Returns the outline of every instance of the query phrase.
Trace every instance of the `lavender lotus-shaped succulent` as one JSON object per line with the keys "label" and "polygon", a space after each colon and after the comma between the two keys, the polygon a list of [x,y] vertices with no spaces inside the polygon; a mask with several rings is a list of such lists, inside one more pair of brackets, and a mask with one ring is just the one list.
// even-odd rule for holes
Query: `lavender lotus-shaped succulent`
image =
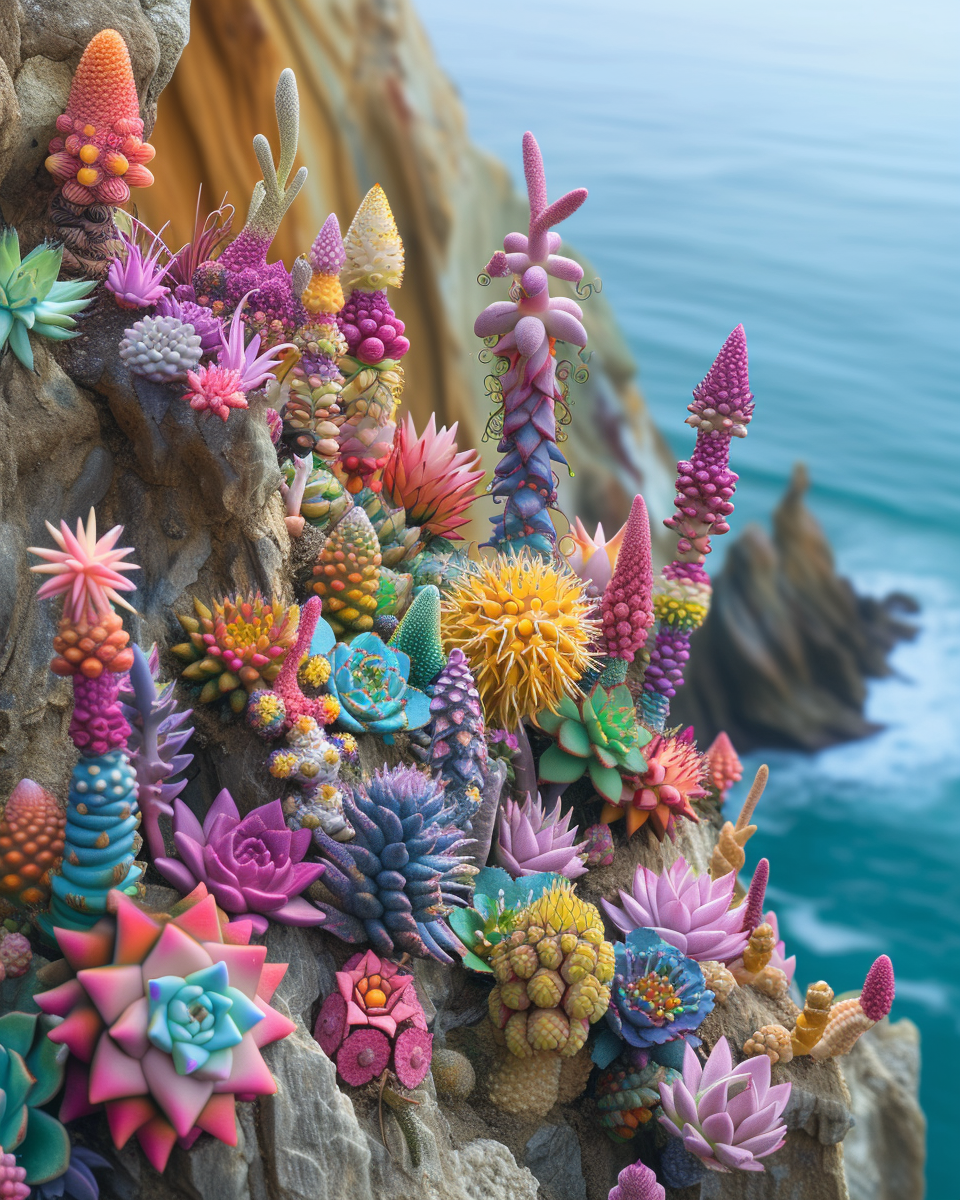
{"label": "lavender lotus-shaped succulent", "polygon": [[398,730],[421,728],[430,721],[430,705],[426,695],[408,683],[411,663],[409,656],[396,648],[385,645],[375,633],[361,633],[349,645],[338,643],[331,656],[332,670],[327,689],[340,701],[339,725],[353,734],[368,732],[389,735]]}
{"label": "lavender lotus-shaped succulent", "polygon": [[181,859],[159,858],[154,865],[185,895],[203,882],[225,912],[248,918],[256,931],[264,934],[270,921],[299,926],[317,925],[324,921],[324,915],[300,895],[324,872],[323,864],[302,862],[312,842],[310,829],[291,830],[286,827],[280,800],[256,808],[242,820],[230,793],[223,789],[214,801],[201,825],[190,809],[179,799],[174,802],[174,842]]}
{"label": "lavender lotus-shaped succulent", "polygon": [[751,930],[743,930],[743,909],[730,909],[736,878],[734,871],[714,882],[707,874],[698,877],[682,856],[660,875],[639,864],[636,868],[631,895],[623,890],[619,892],[622,908],[604,899],[601,903],[607,916],[625,934],[639,928],[652,929],[658,936],[690,958],[699,961],[731,962],[741,955],[747,943]]}
{"label": "lavender lotus-shaped succulent", "polygon": [[510,799],[506,800],[501,812],[495,855],[496,862],[514,878],[545,872],[556,872],[572,880],[586,873],[587,868],[580,857],[586,846],[585,841],[575,845],[578,832],[577,826],[569,830],[573,810],[562,816],[559,799],[551,810],[545,813],[539,798],[533,799],[528,793],[526,801],[522,806]]}
{"label": "lavender lotus-shaped succulent", "polygon": [[793,1087],[789,1082],[770,1086],[771,1063],[766,1055],[750,1058],[734,1068],[727,1039],[721,1036],[703,1067],[690,1046],[685,1049],[682,1078],[673,1082],[659,1084],[663,1113],[659,1122],[673,1136],[681,1139],[687,1151],[699,1158],[708,1169],[720,1172],[742,1171],[761,1172],[765,1169],[759,1160],[777,1151],[785,1142],[786,1128],[781,1118]]}

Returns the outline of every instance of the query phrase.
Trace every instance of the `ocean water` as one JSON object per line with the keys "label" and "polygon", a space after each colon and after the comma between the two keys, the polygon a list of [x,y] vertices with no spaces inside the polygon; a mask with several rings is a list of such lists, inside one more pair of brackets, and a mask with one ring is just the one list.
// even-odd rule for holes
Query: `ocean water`
{"label": "ocean water", "polygon": [[960,8],[947,0],[808,0],[801,5],[634,0],[487,0],[482,6],[415,0],[442,63],[462,91],[474,140],[507,161],[519,181],[521,134],[533,129],[544,152],[551,198],[572,186],[588,186],[591,198],[562,231],[593,260],[640,364],[640,383],[659,424],[678,451],[688,452],[693,438],[683,421],[689,396],[734,324],[746,324],[756,411],[748,439],[733,450],[740,482],[733,530],[768,516],[797,458],[808,463],[814,483],[810,502],[832,539],[841,569],[866,593],[905,590],[923,603],[920,637],[894,652],[895,675],[872,686],[868,713],[887,727],[876,737],[814,756],[770,755],[772,774],[747,866],[765,854],[772,862],[771,891],[802,982],[826,976],[838,992],[858,988],[874,956],[890,952],[899,979],[893,1017],[916,1020],[925,1041],[921,1094],[929,1122],[928,1196],[940,1200],[957,1195],[952,1153],[960,1047],[960,568],[957,437],[960,303]]}

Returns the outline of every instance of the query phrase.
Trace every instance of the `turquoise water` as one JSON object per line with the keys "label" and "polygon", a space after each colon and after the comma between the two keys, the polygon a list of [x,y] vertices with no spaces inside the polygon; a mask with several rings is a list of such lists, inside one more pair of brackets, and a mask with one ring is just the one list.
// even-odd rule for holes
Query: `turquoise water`
{"label": "turquoise water", "polygon": [[563,231],[593,260],[641,366],[641,385],[661,427],[684,454],[691,444],[682,423],[689,393],[736,322],[746,324],[757,409],[748,440],[736,446],[734,467],[741,475],[734,526],[767,517],[797,457],[807,461],[815,483],[810,502],[831,536],[841,567],[864,592],[909,591],[924,603],[921,637],[895,652],[896,677],[873,686],[868,711],[888,729],[871,740],[811,757],[777,754],[748,865],[764,854],[772,860],[772,893],[803,982],[826,976],[838,991],[857,988],[875,955],[888,950],[898,973],[894,1016],[915,1019],[924,1036],[922,1098],[930,1124],[929,1195],[935,1200],[957,1195],[950,1150],[956,1116],[954,1078],[960,1063],[960,737],[960,562],[956,440],[960,247],[958,140],[960,132],[960,11],[937,0],[716,4],[708,0],[595,0],[591,3],[489,0],[482,6],[416,0],[441,60],[462,91],[475,140],[505,160],[520,178],[520,138],[531,128],[544,150],[551,196],[582,184],[592,195]]}

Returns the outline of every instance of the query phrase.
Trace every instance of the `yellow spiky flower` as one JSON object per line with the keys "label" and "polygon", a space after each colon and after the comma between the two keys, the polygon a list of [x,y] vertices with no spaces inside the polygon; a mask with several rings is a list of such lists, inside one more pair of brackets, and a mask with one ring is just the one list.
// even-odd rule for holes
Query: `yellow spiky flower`
{"label": "yellow spiky flower", "polygon": [[402,283],[404,264],[403,244],[386,195],[377,183],[367,194],[356,213],[344,239],[346,262],[340,274],[340,282],[344,291],[348,293],[356,289],[369,292],[378,291],[390,286],[399,288]]}
{"label": "yellow spiky flower", "polygon": [[445,601],[442,611],[442,634],[446,650],[458,647],[463,651],[475,680],[489,724],[512,730],[521,720],[545,709],[555,712],[563,696],[578,695],[577,682],[593,662],[589,647],[599,636],[599,625],[589,617],[591,607],[580,580],[570,571],[527,554],[516,556],[499,555],[460,577]]}

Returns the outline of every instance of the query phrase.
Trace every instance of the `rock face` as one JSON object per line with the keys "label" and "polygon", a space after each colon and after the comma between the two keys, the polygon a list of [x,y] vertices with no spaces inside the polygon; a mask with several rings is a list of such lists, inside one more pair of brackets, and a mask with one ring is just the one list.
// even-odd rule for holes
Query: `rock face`
{"label": "rock face", "polygon": [[713,581],[713,603],[703,627],[692,638],[686,686],[678,692],[670,714],[683,724],[694,724],[700,744],[708,744],[722,728],[741,752],[760,746],[816,750],[877,731],[863,714],[868,679],[888,675],[887,655],[898,640],[914,636],[915,629],[901,618],[917,609],[912,599],[895,593],[881,601],[857,596],[849,582],[837,575],[829,542],[803,500],[809,484],[805,468],[797,465],[786,493],[774,515],[772,539],[756,526],[748,527],[731,547],[722,571]]}

